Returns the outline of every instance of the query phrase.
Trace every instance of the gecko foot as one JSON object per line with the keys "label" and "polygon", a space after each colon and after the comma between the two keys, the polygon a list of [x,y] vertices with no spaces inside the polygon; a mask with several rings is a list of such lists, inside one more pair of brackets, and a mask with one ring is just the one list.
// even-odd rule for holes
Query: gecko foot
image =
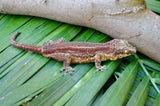
{"label": "gecko foot", "polygon": [[72,74],[72,70],[73,71],[75,70],[70,66],[66,67],[64,67],[59,71],[62,72],[65,70],[65,74],[64,72],[65,76],[67,73]]}
{"label": "gecko foot", "polygon": [[105,65],[103,66],[98,66],[96,67],[97,69],[95,72],[107,70],[106,66]]}

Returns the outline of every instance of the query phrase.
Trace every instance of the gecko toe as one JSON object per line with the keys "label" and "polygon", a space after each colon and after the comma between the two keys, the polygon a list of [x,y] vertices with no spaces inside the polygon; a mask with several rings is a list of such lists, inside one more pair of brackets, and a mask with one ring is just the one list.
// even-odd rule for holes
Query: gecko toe
{"label": "gecko toe", "polygon": [[61,72],[63,72],[65,70],[64,66],[60,71]]}
{"label": "gecko toe", "polygon": [[105,65],[103,66],[98,66],[96,71],[95,72],[107,70],[106,66]]}
{"label": "gecko toe", "polygon": [[68,73],[71,75],[72,75],[72,71],[75,71],[72,67],[68,66],[69,67],[64,67],[59,71],[62,72],[65,70],[64,76],[65,75]]}

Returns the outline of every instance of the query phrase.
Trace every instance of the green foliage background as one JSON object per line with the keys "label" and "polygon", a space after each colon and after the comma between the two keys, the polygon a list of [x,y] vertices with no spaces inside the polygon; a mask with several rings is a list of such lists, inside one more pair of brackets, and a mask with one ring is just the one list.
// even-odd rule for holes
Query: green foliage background
{"label": "green foliage background", "polygon": [[[78,26],[71,25],[51,20],[28,16],[7,15],[1,14],[0,17],[0,102],[1,106],[15,105],[32,105],[30,106],[41,105],[45,106],[52,105],[56,106],[67,105],[69,106],[74,105],[88,105],[103,106],[110,105],[114,106],[121,105],[146,105],[148,106],[153,105],[157,106],[160,105],[160,91],[159,93],[160,85],[160,64],[157,63],[149,59],[145,56],[139,53],[129,57],[114,61],[110,61],[102,62],[109,68],[104,72],[99,72],[95,73],[96,67],[95,69],[94,63],[84,64],[73,64],[71,65],[76,71],[71,75],[68,74],[64,76],[64,74],[59,72],[62,67],[62,63],[54,60],[49,59],[37,54],[31,52],[27,52],[23,50],[16,48],[10,45],[10,40],[13,34],[17,31],[21,31],[23,33],[17,37],[17,42],[22,42],[27,44],[38,45],[43,45],[43,42],[48,41],[50,38],[54,41],[64,36],[66,42],[69,41],[96,42],[108,42],[111,38],[107,35],[92,29]],[[149,8],[150,8],[160,14],[160,6],[156,3],[160,3],[158,0],[146,0]]]}

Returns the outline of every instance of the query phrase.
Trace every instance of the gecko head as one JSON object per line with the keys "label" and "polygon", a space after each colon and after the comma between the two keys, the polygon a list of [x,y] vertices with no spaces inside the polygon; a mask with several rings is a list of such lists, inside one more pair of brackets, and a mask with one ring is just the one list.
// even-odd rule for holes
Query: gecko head
{"label": "gecko head", "polygon": [[129,44],[127,40],[117,39],[115,39],[113,40],[114,44],[114,55],[112,59],[110,60],[114,60],[129,56],[130,55],[134,55],[132,54],[136,53],[136,48]]}

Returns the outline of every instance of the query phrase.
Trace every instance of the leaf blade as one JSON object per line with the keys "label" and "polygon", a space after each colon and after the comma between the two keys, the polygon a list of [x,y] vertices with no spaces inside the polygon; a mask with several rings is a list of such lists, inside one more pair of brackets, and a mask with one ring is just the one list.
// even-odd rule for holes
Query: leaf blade
{"label": "leaf blade", "polygon": [[127,106],[135,106],[135,105],[139,106],[143,106],[144,105],[147,98],[147,97],[149,90],[149,78],[147,75],[138,86],[136,90],[133,94],[129,100],[127,104]]}
{"label": "leaf blade", "polygon": [[104,106],[106,105],[110,106],[114,105],[112,106],[122,105],[124,103],[125,99],[126,98],[131,87],[133,82],[136,75],[136,72],[137,68],[138,60],[134,60],[136,61],[131,62],[126,68],[122,75],[113,85],[109,90],[105,92],[105,93],[102,97],[99,103],[97,104],[99,105]]}

